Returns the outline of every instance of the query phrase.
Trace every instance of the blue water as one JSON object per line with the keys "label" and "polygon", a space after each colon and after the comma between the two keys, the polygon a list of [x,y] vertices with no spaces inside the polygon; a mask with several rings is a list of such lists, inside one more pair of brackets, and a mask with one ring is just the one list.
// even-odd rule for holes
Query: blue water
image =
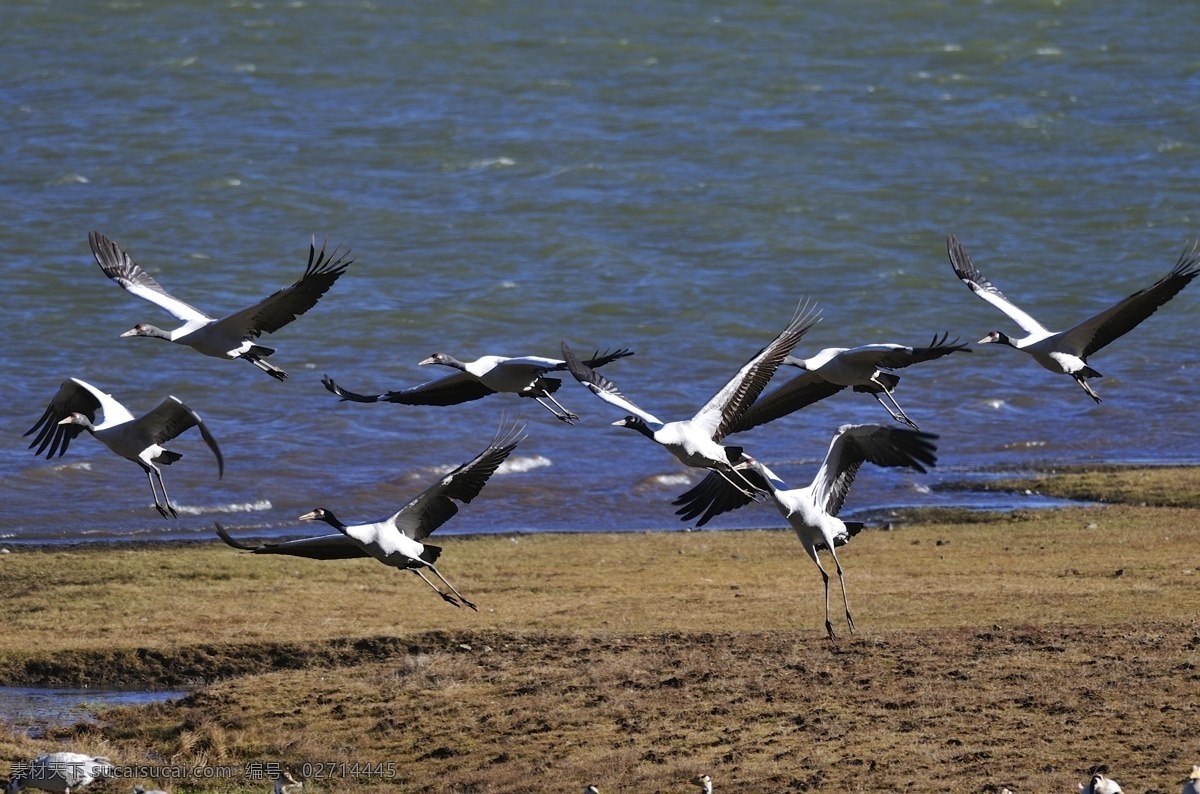
{"label": "blue water", "polygon": [[94,720],[96,711],[113,707],[143,705],[184,697],[188,693],[179,691],[126,691],[95,689],[65,689],[26,687],[0,687],[0,716],[7,728],[24,732],[32,736],[41,736],[48,728],[65,727]]}
{"label": "blue water", "polygon": [[[592,3],[31,2],[0,3],[0,140],[5,284],[0,304],[4,398],[0,405],[0,535],[12,540],[208,537],[214,517],[253,534],[298,534],[295,516],[324,505],[348,520],[379,519],[484,446],[505,409],[529,420],[516,471],[500,475],[443,532],[678,528],[669,503],[691,476],[669,454],[611,423],[622,415],[569,381],[558,394],[584,421],[567,428],[534,403],[503,395],[452,408],[341,404],[319,385],[323,373],[363,393],[415,385],[436,375],[415,363],[437,350],[458,356],[556,354],[563,338],[579,349],[630,345],[638,354],[605,369],[629,397],[664,419],[689,416],[781,328],[802,296],[819,300],[825,316],[797,351],[889,341],[921,345],[940,330],[973,342],[992,330],[1018,330],[956,280],[945,258],[945,235],[957,233],[981,270],[1011,298],[1050,326],[1066,327],[1159,278],[1200,230],[1200,15],[1191,3],[1150,6],[1114,2]],[[1192,395],[1200,355],[1193,344],[1200,289],[1193,287],[1094,359],[1102,405],[1014,350],[985,348],[903,371],[898,399],[923,428],[940,434],[940,467],[929,476],[867,468],[860,474],[846,512],[924,504],[1014,505],[1013,497],[937,492],[936,482],[1046,462],[1200,462],[1200,441]],[[298,277],[312,235],[352,247],[357,262],[311,312],[265,340],[292,378],[281,385],[244,363],[219,361],[156,340],[116,338],[139,321],[169,326],[172,318],[107,281],[91,258],[86,234],[105,232],[176,295],[216,315],[239,310]],[[105,388],[139,414],[173,393],[204,415],[227,457],[224,481],[194,430],[170,445],[186,457],[164,473],[181,519],[158,518],[143,473],[84,436],[53,463],[33,457],[22,438],[64,379],[73,375]],[[797,486],[808,480],[838,424],[888,419],[870,397],[847,393],[734,439]],[[757,506],[714,521],[716,527],[780,525],[774,510]]]}

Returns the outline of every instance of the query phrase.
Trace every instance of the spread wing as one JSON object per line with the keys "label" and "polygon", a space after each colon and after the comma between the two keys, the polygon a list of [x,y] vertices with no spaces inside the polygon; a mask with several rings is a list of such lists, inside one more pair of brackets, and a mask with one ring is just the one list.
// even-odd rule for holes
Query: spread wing
{"label": "spread wing", "polygon": [[936,435],[913,430],[876,425],[859,425],[844,425],[836,431],[823,462],[810,487],[814,500],[830,514],[836,516],[840,511],[858,470],[865,461],[884,467],[907,467],[923,473],[936,464]]}
{"label": "spread wing", "polygon": [[948,333],[943,333],[940,338],[935,332],[929,345],[924,347],[913,347],[895,344],[879,344],[863,346],[842,352],[839,356],[855,362],[860,361],[873,365],[875,368],[893,370],[907,367],[913,364],[937,359],[955,352],[971,352],[967,344],[958,342],[957,338],[952,342],[948,342]]}
{"label": "spread wing", "polygon": [[631,414],[638,416],[648,423],[660,427],[664,424],[656,417],[640,408],[621,393],[615,383],[597,372],[579,359],[564,341],[562,351],[567,368],[576,379],[601,399]]}
{"label": "spread wing", "polygon": [[342,533],[273,543],[268,543],[256,546],[242,543],[232,538],[219,522],[214,522],[218,536],[227,544],[234,548],[258,554],[278,554],[324,560],[337,559],[353,559],[371,557],[367,552]]}
{"label": "spread wing", "polygon": [[1107,310],[1075,326],[1061,334],[1070,349],[1082,349],[1081,355],[1084,359],[1131,330],[1147,318],[1191,282],[1200,272],[1200,255],[1196,244],[1189,249],[1185,249],[1172,271],[1149,287],[1132,294]]}
{"label": "spread wing", "polygon": [[98,231],[92,231],[89,235],[89,242],[95,258],[103,272],[127,291],[159,306],[183,322],[199,326],[208,323],[212,319],[199,310],[165,291],[157,281],[137,265],[132,260],[119,246]]}
{"label": "spread wing", "polygon": [[414,540],[421,541],[456,514],[459,508],[455,500],[469,504],[481,491],[488,480],[504,460],[512,453],[523,438],[524,426],[502,420],[501,425],[488,447],[473,460],[458,467],[411,501],[388,519],[401,533]]}
{"label": "spread wing", "polygon": [[62,384],[39,420],[23,436],[38,433],[28,448],[38,447],[35,455],[41,455],[48,448],[47,459],[64,454],[70,444],[84,429],[80,424],[59,425],[61,421],[74,413],[84,414],[95,426],[97,411],[103,413],[104,421],[97,427],[107,427],[131,421],[134,417],[126,408],[109,395],[82,380],[71,378]]}
{"label": "spread wing", "polygon": [[130,432],[137,433],[156,444],[162,444],[176,437],[192,427],[198,427],[203,439],[215,456],[219,467],[219,476],[223,476],[223,457],[216,441],[199,415],[174,396],[169,396],[154,409],[131,423]]}
{"label": "spread wing", "polygon": [[[582,363],[589,368],[597,368],[605,365],[615,360],[633,355],[634,351],[624,348],[613,351],[606,351],[602,354],[597,350],[590,359],[583,360]],[[559,361],[552,369],[556,371],[562,371],[568,369],[566,361]]]}
{"label": "spread wing", "polygon": [[782,332],[768,345],[747,362],[729,382],[701,408],[692,420],[694,424],[710,433],[714,441],[719,441],[732,432],[742,415],[758,397],[785,358],[808,330],[819,321],[819,310],[806,300],[798,306],[791,320]]}
{"label": "spread wing", "polygon": [[977,296],[989,303],[1005,314],[1030,335],[1041,336],[1049,335],[1049,331],[1031,316],[1012,303],[977,270],[955,235],[950,235],[947,240],[947,247],[949,258],[955,273]]}
{"label": "spread wing", "polygon": [[841,391],[846,387],[828,382],[816,373],[806,371],[773,390],[766,395],[755,401],[730,429],[730,433],[743,431],[774,420],[796,411]]}
{"label": "spread wing", "polygon": [[[754,500],[743,489],[735,486],[720,472],[711,470],[701,482],[674,500],[672,504],[681,507],[676,512],[685,523],[700,515],[694,526],[700,527],[716,516],[742,507]],[[763,491],[768,489],[767,481],[758,470],[744,464],[734,467],[750,484]]]}
{"label": "spread wing", "polygon": [[338,247],[327,255],[325,242],[319,252],[315,247],[315,236],[310,246],[310,253],[307,267],[301,278],[291,286],[283,288],[256,304],[219,320],[215,325],[243,337],[257,337],[264,333],[273,333],[313,307],[354,260],[347,259],[349,252],[339,255]]}
{"label": "spread wing", "polygon": [[345,400],[364,403],[387,402],[411,405],[426,405],[441,406],[454,405],[483,398],[496,392],[466,372],[457,372],[448,376],[407,389],[387,392],[379,395],[364,395],[351,392],[339,386],[328,376],[323,377],[322,384],[330,391]]}

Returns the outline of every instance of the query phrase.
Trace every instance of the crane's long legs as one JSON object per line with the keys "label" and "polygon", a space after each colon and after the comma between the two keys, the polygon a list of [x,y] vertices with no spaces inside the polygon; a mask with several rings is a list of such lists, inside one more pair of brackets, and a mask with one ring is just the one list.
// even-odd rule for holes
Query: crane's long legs
{"label": "crane's long legs", "polygon": [[[832,547],[830,547],[830,553],[834,560],[842,591],[845,613],[849,628],[850,633],[854,634],[855,630],[855,626],[848,603],[848,598],[845,585],[843,571],[839,561]],[[826,593],[827,610],[828,612],[828,594]],[[825,586],[827,591],[829,587]]]}
{"label": "crane's long legs", "polygon": [[258,368],[277,380],[282,381],[288,379],[288,373],[280,368],[260,359],[256,356],[244,355],[240,357],[248,361]]}
{"label": "crane's long legs", "polygon": [[1073,373],[1072,376],[1084,391],[1097,403],[1103,402],[1098,395],[1087,382],[1083,376],[1077,373]]}
{"label": "crane's long legs", "polygon": [[442,591],[424,576],[419,569],[413,568],[412,571],[417,575],[446,601],[451,604],[457,607],[460,605],[452,596]]}
{"label": "crane's long legs", "polygon": [[885,408],[893,419],[906,425],[918,431],[919,429],[918,425],[908,417],[904,411],[899,405],[894,396],[894,392],[885,385],[877,381],[873,381],[882,389],[882,393],[887,395],[891,403],[890,407],[879,394],[879,392],[871,392],[872,396],[878,401],[881,406]]}
{"label": "crane's long legs", "polygon": [[161,473],[152,467],[138,462],[142,466],[147,475],[152,494],[155,508],[164,518],[177,517],[177,514],[171,506],[166,496],[165,487],[163,489],[163,495],[166,507],[160,502],[154,479],[154,474],[159,473],[159,481],[161,485]]}
{"label": "crane's long legs", "polygon": [[734,466],[730,469],[744,485],[738,483],[730,474],[724,470],[716,468],[710,469],[724,478],[729,484],[751,500],[757,502],[761,502],[766,499],[766,495],[746,479]]}
{"label": "crane's long legs", "polygon": [[462,595],[452,584],[447,581],[433,565],[428,566],[433,572],[461,601],[464,604],[473,610],[478,611],[476,606]]}
{"label": "crane's long legs", "polygon": [[[563,406],[548,392],[543,392],[542,396],[534,396],[534,399],[541,405],[554,414],[556,418],[568,424],[574,424],[580,417],[567,409]],[[550,400],[559,410],[545,402],[543,398]]]}
{"label": "crane's long legs", "polygon": [[157,478],[166,508],[172,517],[178,517],[178,513],[171,503],[166,490],[164,481],[160,470],[156,469],[154,471]]}

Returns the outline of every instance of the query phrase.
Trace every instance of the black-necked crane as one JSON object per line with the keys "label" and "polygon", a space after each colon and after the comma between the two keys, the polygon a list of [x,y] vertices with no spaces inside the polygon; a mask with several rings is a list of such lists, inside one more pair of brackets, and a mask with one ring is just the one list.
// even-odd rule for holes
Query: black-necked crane
{"label": "black-necked crane", "polygon": [[302,791],[304,786],[302,782],[298,780],[288,770],[283,770],[275,776],[274,783],[273,794],[298,794]]}
{"label": "black-necked crane", "polygon": [[14,765],[14,771],[5,790],[7,794],[16,794],[23,788],[69,794],[80,789],[99,778],[113,775],[115,768],[107,757],[70,752],[55,752],[37,756],[32,762]]}
{"label": "black-necked crane", "polygon": [[1096,403],[1102,401],[1086,380],[1102,376],[1086,362],[1088,357],[1135,328],[1192,281],[1200,272],[1200,249],[1195,244],[1183,252],[1172,270],[1149,287],[1132,294],[1106,310],[1062,332],[1052,332],[1010,301],[978,271],[956,236],[950,235],[947,240],[948,255],[955,274],[978,296],[1005,314],[1026,332],[1025,338],[1014,339],[999,331],[993,331],[980,340],[978,344],[1003,344],[1030,354],[1037,363],[1051,372],[1070,375]]}
{"label": "black-necked crane", "polygon": [[1123,794],[1122,788],[1116,781],[1100,773],[1094,774],[1086,785],[1082,783],[1077,784],[1077,790],[1083,794]]}
{"label": "black-necked crane", "polygon": [[[632,429],[661,445],[687,466],[712,469],[725,478],[736,477],[735,467],[746,458],[741,447],[725,446],[720,443],[762,391],[783,360],[802,337],[819,319],[819,310],[805,301],[799,305],[785,329],[753,357],[691,418],[666,423],[639,407],[621,393],[617,385],[579,360],[564,341],[562,345],[563,356],[572,375],[602,400],[627,411],[630,415],[612,424]],[[750,487],[744,483],[733,487]]]}
{"label": "black-necked crane", "polygon": [[[220,523],[216,523],[217,533],[229,546],[259,554],[279,554],[326,560],[370,557],[401,570],[411,570],[450,604],[458,607],[460,602],[475,611],[477,607],[464,597],[444,578],[435,565],[443,549],[422,541],[459,511],[456,501],[469,503],[479,494],[490,477],[524,438],[524,426],[502,421],[501,427],[486,449],[472,460],[453,470],[388,518],[366,524],[348,525],[340,521],[329,509],[318,508],[300,517],[301,520],[321,520],[334,527],[338,534],[253,546],[234,540]],[[441,590],[421,572],[428,568],[454,595]]]}
{"label": "black-necked crane", "polygon": [[127,291],[164,309],[185,324],[168,332],[145,322],[120,335],[159,338],[189,347],[207,356],[226,359],[244,359],[279,381],[289,377],[285,371],[264,360],[276,351],[255,341],[264,333],[274,333],[313,307],[352,262],[336,249],[326,256],[325,246],[318,252],[312,239],[307,268],[299,280],[251,306],[221,319],[216,319],[165,291],[160,284],[133,261],[117,244],[98,232],[88,234],[92,251],[103,272]]}
{"label": "black-necked crane", "polygon": [[926,347],[914,347],[891,343],[872,344],[851,348],[827,348],[806,359],[790,355],[784,359],[782,366],[792,366],[804,370],[803,374],[795,377],[757,400],[730,432],[744,431],[794,412],[850,387],[855,391],[871,394],[894,419],[916,429],[920,429],[896,402],[894,391],[900,379],[892,370],[903,368],[922,362],[934,360],[955,352],[970,352],[966,344],[947,341],[948,334],[936,335]]}
{"label": "black-necked crane", "polygon": [[1189,778],[1182,781],[1183,787],[1180,794],[1200,794],[1200,765],[1193,765]]}
{"label": "black-necked crane", "polygon": [[[791,489],[764,464],[750,457],[738,468],[756,489],[768,492],[776,507],[796,533],[806,552],[817,566],[823,578],[825,591],[825,626],[831,640],[835,637],[829,614],[829,577],[818,556],[819,550],[828,550],[834,561],[841,586],[848,626],[853,634],[854,624],[848,603],[842,567],[835,550],[861,531],[863,523],[842,521],[838,516],[858,471],[864,461],[886,467],[906,467],[921,472],[936,464],[936,435],[908,429],[866,424],[841,426],[835,433],[822,464],[811,484],[803,488]],[[751,497],[711,472],[701,483],[679,497],[673,504],[683,505],[677,513],[686,521],[701,515],[696,525],[701,526],[714,516],[749,504]]]}
{"label": "black-necked crane", "polygon": [[[164,517],[177,517],[178,513],[169,500],[159,465],[170,465],[183,457],[180,453],[164,449],[161,445],[196,426],[218,462],[219,477],[223,475],[223,458],[216,441],[199,415],[174,396],[169,396],[153,410],[137,418],[112,396],[77,378],[71,378],[63,383],[39,420],[24,436],[38,433],[28,447],[37,446],[36,455],[46,454],[47,460],[65,453],[71,441],[86,429],[114,453],[139,465],[147,474],[156,510]],[[95,424],[97,411],[104,415],[101,424]]]}
{"label": "black-necked crane", "polygon": [[[562,379],[546,377],[548,373],[566,370],[566,361],[537,356],[509,357],[489,355],[466,363],[444,353],[436,353],[417,363],[421,365],[443,365],[459,371],[454,374],[410,388],[376,395],[362,395],[343,389],[327,376],[322,381],[327,389],[344,400],[364,403],[387,402],[410,405],[448,406],[475,400],[497,393],[510,393],[535,400],[562,421],[572,425],[579,416],[568,410],[553,396],[562,384]],[[620,349],[613,352],[597,353],[585,363],[592,367],[597,367],[634,354],[630,349]]]}

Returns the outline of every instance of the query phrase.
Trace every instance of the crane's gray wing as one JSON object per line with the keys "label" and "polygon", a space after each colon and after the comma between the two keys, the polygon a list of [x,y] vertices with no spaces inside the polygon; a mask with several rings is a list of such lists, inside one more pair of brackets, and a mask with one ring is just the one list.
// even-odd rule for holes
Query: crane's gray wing
{"label": "crane's gray wing", "polygon": [[[698,527],[704,525],[715,516],[743,507],[754,500],[742,489],[734,486],[727,477],[716,471],[711,471],[698,484],[674,500],[672,504],[681,508],[675,512],[686,522],[701,516],[694,524]],[[742,465],[735,468],[751,485],[762,491],[768,490],[768,483],[756,469]]]}
{"label": "crane's gray wing", "polygon": [[843,506],[848,492],[861,465],[866,461],[882,467],[907,467],[923,473],[936,464],[936,435],[911,429],[865,424],[861,425],[844,425],[837,430],[831,442],[824,460],[811,486],[813,497],[831,515],[837,516]]}
{"label": "crane's gray wing", "polygon": [[459,508],[455,500],[469,504],[481,491],[488,480],[523,439],[524,426],[502,419],[500,428],[486,449],[471,461],[460,466],[408,503],[388,520],[403,534],[414,540],[421,541],[456,514]]}
{"label": "crane's gray wing", "polygon": [[724,387],[699,410],[692,420],[693,424],[709,433],[713,440],[718,442],[731,432],[741,417],[759,396],[785,358],[808,330],[819,321],[819,310],[807,300],[799,305],[785,329],[769,344],[752,357]]}
{"label": "crane's gray wing", "polygon": [[153,410],[131,422],[129,432],[138,433],[144,438],[155,444],[164,444],[192,427],[197,427],[200,431],[203,439],[216,458],[219,468],[219,476],[223,476],[223,456],[216,441],[199,415],[176,397],[169,396]]}
{"label": "crane's gray wing", "polygon": [[104,273],[127,291],[161,307],[181,321],[199,326],[207,323],[213,319],[198,309],[168,293],[158,282],[141,268],[116,244],[98,231],[91,231],[89,235],[89,242],[96,261]]}
{"label": "crane's gray wing", "polygon": [[277,554],[324,560],[337,559],[353,559],[371,557],[368,553],[342,533],[257,545],[246,544],[232,538],[219,522],[214,522],[217,534],[227,544],[234,548],[258,554]]}
{"label": "crane's gray wing", "polygon": [[228,329],[240,336],[258,337],[263,333],[273,333],[313,307],[354,260],[347,259],[348,251],[339,255],[338,247],[326,255],[326,243],[317,251],[314,237],[310,247],[310,253],[307,267],[300,279],[290,286],[281,289],[254,305],[223,318],[214,324],[215,328]]}
{"label": "crane's gray wing", "polygon": [[663,423],[658,418],[639,407],[623,395],[615,383],[597,372],[578,358],[565,342],[562,342],[561,347],[567,368],[576,379],[602,400],[642,419],[648,423],[661,427]]}
{"label": "crane's gray wing", "polygon": [[[944,332],[940,337],[935,333],[929,345],[924,347],[912,347],[897,345],[889,345],[875,357],[875,367],[892,370],[908,367],[913,364],[937,359],[955,352],[971,352],[967,344],[958,342],[957,338],[952,342],[948,342],[948,333]],[[857,351],[847,351],[846,355],[852,358]]]}
{"label": "crane's gray wing", "polygon": [[[590,368],[598,368],[618,359],[634,355],[634,351],[624,348],[613,351],[606,350],[602,355],[598,349],[591,358],[581,361],[584,365]],[[550,369],[558,371],[568,370],[568,366],[565,360]]]}
{"label": "crane's gray wing", "polygon": [[982,275],[974,265],[956,236],[952,234],[947,237],[947,251],[954,272],[976,295],[1005,314],[1030,335],[1041,336],[1048,335],[1049,331],[1030,315],[1022,310],[1006,298],[1003,293]]}
{"label": "crane's gray wing", "polygon": [[846,387],[831,383],[815,373],[806,371],[788,381],[754,402],[750,407],[730,428],[730,433],[744,431],[782,417],[839,392]]}
{"label": "crane's gray wing", "polygon": [[84,430],[83,426],[74,424],[62,425],[58,423],[74,413],[84,414],[95,426],[97,411],[104,412],[105,424],[118,423],[132,419],[132,415],[110,396],[83,381],[74,378],[64,381],[38,421],[23,436],[38,433],[28,448],[38,447],[35,455],[41,455],[49,445],[48,459],[65,453],[70,443]]}
{"label": "crane's gray wing", "polygon": [[352,392],[341,387],[326,375],[322,381],[326,389],[347,401],[364,403],[387,402],[410,405],[449,406],[480,399],[496,392],[473,376],[464,372],[457,372],[448,376],[407,389],[388,392],[376,395],[364,395]]}
{"label": "crane's gray wing", "polygon": [[1195,244],[1190,249],[1185,249],[1174,268],[1166,275],[1147,288],[1130,295],[1102,313],[1080,323],[1060,335],[1071,348],[1082,349],[1081,357],[1085,359],[1140,324],[1191,282],[1200,272],[1200,255]]}

